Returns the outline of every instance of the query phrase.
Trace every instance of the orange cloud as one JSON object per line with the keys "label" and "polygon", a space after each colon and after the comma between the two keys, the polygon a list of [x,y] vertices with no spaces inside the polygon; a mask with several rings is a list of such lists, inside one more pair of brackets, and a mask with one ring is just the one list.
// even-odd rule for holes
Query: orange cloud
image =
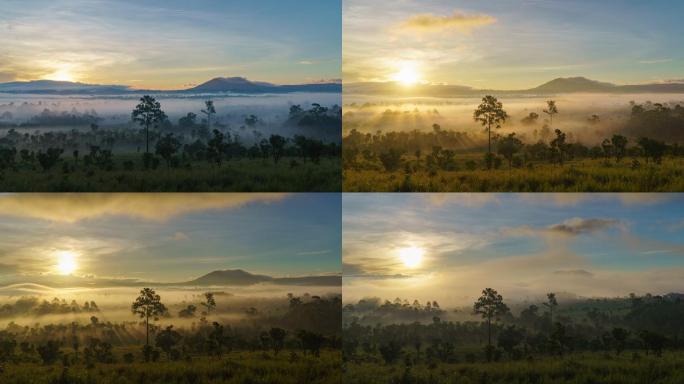
{"label": "orange cloud", "polygon": [[482,14],[470,15],[455,11],[452,15],[444,16],[440,16],[432,14],[423,14],[415,15],[400,24],[400,29],[415,32],[434,32],[446,30],[457,30],[461,32],[468,32],[474,28],[484,26],[495,23],[497,19],[491,16]]}

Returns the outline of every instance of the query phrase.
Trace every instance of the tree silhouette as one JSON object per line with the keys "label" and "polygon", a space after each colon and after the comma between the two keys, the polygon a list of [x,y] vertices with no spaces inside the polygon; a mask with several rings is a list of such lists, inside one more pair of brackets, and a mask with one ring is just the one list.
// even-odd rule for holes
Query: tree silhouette
{"label": "tree silhouette", "polygon": [[181,145],[180,141],[174,137],[171,132],[160,139],[156,144],[155,152],[163,158],[167,164],[167,168],[170,168],[171,164],[171,160],[174,154],[180,149]]}
{"label": "tree silhouette", "polygon": [[486,130],[488,134],[488,153],[492,154],[491,147],[491,127],[500,128],[502,123],[509,117],[502,107],[502,103],[498,101],[496,97],[488,95],[483,98],[481,103],[474,112],[474,119],[482,124],[482,126],[486,126]]}
{"label": "tree silhouette", "polygon": [[286,335],[286,331],[284,329],[275,327],[269,331],[269,335],[273,342],[272,345],[275,355],[277,355],[284,346],[284,340]]}
{"label": "tree silhouette", "polygon": [[131,308],[132,312],[140,317],[145,319],[146,331],[146,346],[149,346],[149,318],[152,317],[155,321],[167,311],[166,307],[161,303],[159,295],[151,288],[145,288],[140,291],[140,296],[136,299]]}
{"label": "tree silhouette", "polygon": [[157,347],[161,348],[167,355],[167,359],[171,361],[171,353],[175,345],[181,340],[181,336],[179,332],[173,330],[173,325],[168,325],[164,330],[159,333],[156,337],[155,343]]}
{"label": "tree silhouette", "polygon": [[216,111],[212,100],[209,100],[205,101],[205,107],[207,108],[200,111],[207,116],[207,127],[210,131],[211,129],[211,116],[216,113]]}
{"label": "tree silhouette", "polygon": [[208,313],[212,312],[210,311],[216,308],[216,303],[214,298],[214,294],[210,292],[206,292],[205,294],[204,292],[205,301],[200,304],[205,307],[207,309],[207,313]]}
{"label": "tree silhouette", "polygon": [[277,164],[282,157],[284,153],[284,148],[287,141],[285,137],[278,135],[270,135],[269,141],[271,148],[271,153],[275,164]]}
{"label": "tree silhouette", "polygon": [[616,162],[620,162],[620,161],[626,154],[626,147],[628,142],[627,138],[621,135],[616,135],[612,136],[611,142],[616,160]]}
{"label": "tree silhouette", "polygon": [[551,141],[550,145],[557,153],[559,157],[559,162],[562,167],[564,160],[563,154],[567,151],[566,134],[559,129],[555,129],[556,138]]}
{"label": "tree silhouette", "polygon": [[547,296],[547,302],[546,302],[542,304],[548,308],[549,308],[550,318],[550,322],[553,327],[553,312],[554,308],[558,306],[558,304],[555,293],[548,293]]}
{"label": "tree silhouette", "polygon": [[132,120],[138,123],[145,128],[146,142],[146,154],[149,154],[149,129],[151,126],[158,127],[158,125],[166,119],[166,114],[162,111],[160,103],[154,98],[148,95],[144,95],[140,100],[140,103],[136,106],[132,113]]}
{"label": "tree silhouette", "polygon": [[547,109],[542,110],[545,113],[549,116],[550,121],[549,125],[552,126],[553,124],[553,115],[558,114],[558,110],[556,106],[556,104],[554,100],[548,100],[547,103]]}
{"label": "tree silhouette", "polygon": [[492,354],[491,353],[492,348],[491,337],[491,325],[492,319],[497,320],[503,315],[509,312],[509,308],[503,302],[502,296],[495,290],[491,288],[487,288],[482,291],[482,295],[474,304],[474,313],[481,315],[481,317],[487,320],[488,339],[487,356],[488,361],[491,361]]}
{"label": "tree silhouette", "polygon": [[524,145],[521,140],[515,137],[516,133],[511,133],[498,141],[498,153],[508,160],[509,164],[509,173],[512,166],[512,162],[514,155],[522,149]]}

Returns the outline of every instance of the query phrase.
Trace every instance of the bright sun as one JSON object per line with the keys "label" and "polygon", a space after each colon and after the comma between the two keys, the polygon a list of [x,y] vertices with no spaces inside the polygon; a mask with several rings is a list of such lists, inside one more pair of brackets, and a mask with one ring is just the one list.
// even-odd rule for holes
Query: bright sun
{"label": "bright sun", "polygon": [[50,80],[59,81],[74,81],[74,77],[72,73],[66,68],[61,68],[46,77],[46,79]]}
{"label": "bright sun", "polygon": [[414,85],[420,81],[420,75],[414,65],[408,64],[404,64],[397,73],[392,76],[393,80],[398,82],[406,86]]}
{"label": "bright sun", "polygon": [[57,253],[57,263],[56,268],[59,273],[63,275],[69,275],[73,273],[77,268],[76,259],[75,261],[76,256],[73,252],[69,251],[61,251]]}
{"label": "bright sun", "polygon": [[422,262],[424,251],[422,248],[414,247],[409,247],[405,248],[401,248],[399,251],[399,256],[404,265],[409,268],[416,268],[420,266]]}

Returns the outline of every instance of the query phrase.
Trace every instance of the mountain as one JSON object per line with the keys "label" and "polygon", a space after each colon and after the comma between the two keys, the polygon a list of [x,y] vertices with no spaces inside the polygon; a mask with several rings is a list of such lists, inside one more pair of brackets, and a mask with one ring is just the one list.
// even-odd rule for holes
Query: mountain
{"label": "mountain", "polygon": [[636,93],[684,93],[684,82],[658,83],[630,85],[619,85],[588,79],[584,77],[570,77],[568,78],[557,78],[540,85],[534,88],[522,90],[502,90],[478,89],[457,85],[435,84],[421,84],[408,87],[394,82],[368,82],[344,84],[344,92],[350,94],[381,95],[387,95],[411,97],[438,97],[479,96],[487,94],[502,95],[547,95],[569,93],[617,93],[621,94]]}
{"label": "mountain", "polygon": [[148,282],[132,279],[113,279],[90,277],[51,275],[38,275],[30,277],[18,276],[8,280],[0,280],[0,290],[10,289],[14,290],[18,287],[38,287],[42,290],[76,287],[130,287],[153,286],[248,286],[263,283],[291,286],[295,285],[310,286],[336,286],[341,287],[341,275],[304,276],[300,277],[274,277],[250,273],[241,269],[229,269],[213,271],[190,281],[170,283]]}
{"label": "mountain", "polygon": [[610,92],[616,89],[616,85],[608,83],[592,80],[582,77],[572,77],[568,78],[557,78],[541,85],[528,91],[531,93],[565,93],[588,92]]}
{"label": "mountain", "polygon": [[279,85],[263,82],[253,82],[241,77],[231,77],[225,78],[217,77],[195,87],[185,90],[185,92],[221,92],[244,93],[279,93],[302,92],[341,92],[342,88],[341,84],[335,83],[304,84],[296,85]]}
{"label": "mountain", "polygon": [[342,85],[338,83],[321,83],[286,85],[277,85],[265,82],[251,81],[242,77],[229,77],[225,78],[217,77],[192,88],[187,89],[166,91],[133,89],[125,85],[108,85],[88,84],[76,82],[45,80],[37,80],[33,81],[0,83],[0,93],[45,94],[98,94],[103,95],[141,93],[164,93],[168,94],[179,93],[208,93],[225,92],[249,94],[280,93],[305,92],[336,93],[342,92]]}
{"label": "mountain", "polygon": [[202,285],[200,286],[213,285],[242,286],[251,285],[262,283],[268,283],[280,285],[300,285],[323,286],[341,286],[341,276],[337,275],[327,276],[312,276],[296,277],[278,278],[262,275],[252,274],[240,269],[233,270],[221,270],[211,272],[194,280],[181,284],[184,285]]}
{"label": "mountain", "polygon": [[82,94],[105,93],[121,93],[130,92],[130,87],[121,85],[108,85],[88,84],[76,82],[45,80],[36,80],[34,81],[0,83],[0,92],[11,93],[39,93],[70,94],[77,93]]}

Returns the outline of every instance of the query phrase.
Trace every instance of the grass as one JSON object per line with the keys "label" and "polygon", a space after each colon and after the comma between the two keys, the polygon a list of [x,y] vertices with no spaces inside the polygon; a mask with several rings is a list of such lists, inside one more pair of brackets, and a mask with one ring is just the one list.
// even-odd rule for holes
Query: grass
{"label": "grass", "polygon": [[661,358],[624,352],[619,357],[612,354],[596,353],[578,353],[563,357],[546,357],[529,360],[486,363],[426,364],[421,363],[410,367],[400,364],[386,365],[381,363],[353,362],[345,363],[343,379],[344,384],[449,384],[453,383],[504,384],[544,384],[548,383],[587,384],[603,383],[608,384],[673,384],[684,383],[684,354],[680,352],[665,353]]}
{"label": "grass", "polygon": [[[501,168],[489,170],[483,169],[467,170],[465,166],[466,159],[458,163],[455,171],[441,170],[430,172],[423,167],[405,166],[394,172],[380,171],[378,167],[365,166],[358,169],[345,169],[343,173],[344,180],[343,187],[344,192],[675,192],[684,191],[684,158],[665,158],[661,165],[647,164],[645,159],[639,159],[640,166],[632,170],[632,159],[628,158],[618,163],[601,159],[585,159],[567,162],[562,166],[539,162],[530,163],[530,167],[514,168],[510,172],[506,163]],[[405,164],[416,163],[416,158],[404,159]],[[482,159],[478,154],[472,157]]]}
{"label": "grass", "polygon": [[204,357],[195,357],[190,361],[185,360],[170,362],[163,357],[160,362],[145,362],[102,364],[89,368],[82,364],[75,364],[65,368],[60,364],[46,366],[38,363],[22,363],[16,364],[6,363],[0,376],[0,382],[4,384],[125,384],[129,383],[162,384],[228,383],[257,384],[339,384],[341,380],[341,355],[339,351],[325,350],[319,358],[296,351],[294,355],[285,350],[276,356],[271,352],[233,352],[220,358]]}
{"label": "grass", "polygon": [[[163,163],[156,169],[145,170],[142,165],[141,155],[115,155],[113,170],[103,170],[92,167],[86,167],[81,164],[65,172],[63,162],[73,165],[73,159],[65,160],[47,172],[24,167],[16,170],[5,170],[0,172],[0,190],[7,192],[224,192],[276,191],[281,192],[339,192],[341,188],[340,159],[322,158],[319,165],[297,158],[284,158],[276,165],[272,160],[250,159],[233,160],[226,162],[220,167],[213,166],[207,162],[191,162],[190,167],[168,168]],[[125,170],[123,164],[126,160],[134,163],[133,170]]]}

